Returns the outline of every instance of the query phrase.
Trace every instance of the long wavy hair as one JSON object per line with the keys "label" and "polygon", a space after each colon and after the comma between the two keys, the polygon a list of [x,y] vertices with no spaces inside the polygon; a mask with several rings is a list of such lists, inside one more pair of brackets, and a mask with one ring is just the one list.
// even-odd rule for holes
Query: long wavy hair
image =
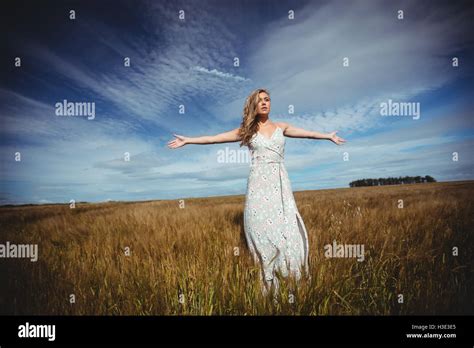
{"label": "long wavy hair", "polygon": [[244,105],[243,112],[243,117],[241,125],[239,130],[239,134],[241,138],[241,142],[240,145],[241,147],[245,145],[248,146],[252,137],[258,130],[258,125],[257,108],[259,100],[259,93],[264,92],[270,96],[270,93],[266,89],[260,88],[253,91],[247,98]]}

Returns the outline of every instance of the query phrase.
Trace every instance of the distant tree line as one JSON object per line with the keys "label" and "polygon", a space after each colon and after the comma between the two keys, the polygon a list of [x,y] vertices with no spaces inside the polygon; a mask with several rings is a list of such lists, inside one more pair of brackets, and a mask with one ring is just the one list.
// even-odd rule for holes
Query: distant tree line
{"label": "distant tree line", "polygon": [[428,175],[424,176],[426,177],[416,176],[395,177],[372,179],[373,178],[365,179],[360,179],[349,183],[349,187],[372,186],[392,185],[401,184],[409,184],[431,182],[437,182],[434,178]]}

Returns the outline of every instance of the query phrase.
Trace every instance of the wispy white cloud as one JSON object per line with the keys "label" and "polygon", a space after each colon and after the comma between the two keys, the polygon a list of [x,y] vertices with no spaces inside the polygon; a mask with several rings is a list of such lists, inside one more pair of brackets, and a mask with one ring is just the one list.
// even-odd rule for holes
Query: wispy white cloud
{"label": "wispy white cloud", "polygon": [[243,77],[234,75],[229,73],[225,73],[217,70],[215,69],[209,70],[203,67],[197,66],[193,68],[193,70],[212,75],[219,77],[230,79],[234,79],[238,81],[250,81],[250,79],[247,79]]}

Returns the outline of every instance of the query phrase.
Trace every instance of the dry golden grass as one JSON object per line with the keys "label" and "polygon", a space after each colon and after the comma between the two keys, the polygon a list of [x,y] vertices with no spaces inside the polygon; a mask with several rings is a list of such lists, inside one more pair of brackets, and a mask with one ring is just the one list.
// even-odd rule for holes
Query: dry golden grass
{"label": "dry golden grass", "polygon": [[[27,259],[0,259],[0,314],[185,315],[256,315],[279,314],[314,315],[473,314],[473,210],[474,182],[457,182],[296,192],[295,197],[309,234],[311,280],[302,280],[297,287],[291,282],[282,282],[280,299],[277,304],[261,295],[257,266],[253,264],[247,250],[243,230],[243,212],[244,196],[236,196],[185,200],[185,209],[180,209],[178,201],[159,201],[134,203],[78,204],[74,210],[65,205],[14,207],[0,207],[0,242],[39,244],[39,261],[31,262]],[[358,262],[354,259],[325,258],[323,246],[335,240],[340,243],[365,244],[365,262]],[[452,247],[459,247],[459,256],[452,256]],[[405,303],[398,303],[397,294],[403,294]],[[70,294],[75,294],[76,304],[69,303]],[[397,208],[399,198],[404,201],[404,209]],[[131,256],[125,255],[124,247],[131,247]],[[290,294],[294,296],[294,302],[288,301]],[[234,255],[237,246],[240,255]]]}

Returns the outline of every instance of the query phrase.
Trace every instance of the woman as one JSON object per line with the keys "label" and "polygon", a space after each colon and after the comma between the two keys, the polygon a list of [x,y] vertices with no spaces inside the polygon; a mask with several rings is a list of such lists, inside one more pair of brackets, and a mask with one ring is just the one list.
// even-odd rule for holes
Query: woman
{"label": "woman", "polygon": [[327,139],[339,145],[346,141],[337,136],[335,132],[324,134],[295,127],[287,123],[270,121],[269,116],[271,105],[270,95],[266,89],[257,89],[248,96],[243,111],[243,119],[240,127],[231,131],[211,136],[205,136],[193,138],[174,134],[176,138],[168,143],[169,147],[173,149],[189,144],[211,144],[241,141],[240,146],[247,145],[251,155],[251,163],[248,181],[244,211],[244,229],[248,247],[255,261],[261,265],[261,278],[263,285],[262,290],[265,295],[273,287],[276,291],[279,286],[276,275],[277,271],[284,277],[291,275],[300,280],[303,268],[309,276],[308,236],[304,223],[296,206],[287,172],[284,165],[284,153],[285,137],[320,139]]}

